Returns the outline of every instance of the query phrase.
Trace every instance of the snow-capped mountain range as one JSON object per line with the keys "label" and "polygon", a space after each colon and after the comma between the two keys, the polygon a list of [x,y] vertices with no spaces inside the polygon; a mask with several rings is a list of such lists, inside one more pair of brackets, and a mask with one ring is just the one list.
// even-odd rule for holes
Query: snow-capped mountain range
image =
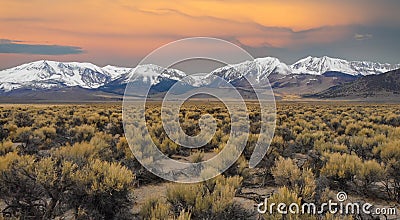
{"label": "snow-capped mountain range", "polygon": [[228,65],[217,69],[211,72],[208,77],[216,75],[225,79],[229,82],[239,79],[244,76],[253,83],[258,83],[267,78],[271,74],[275,74],[273,73],[279,74],[288,75],[292,73],[291,69],[284,63],[280,62],[278,58],[266,57],[264,58],[258,58],[252,61],[248,61],[241,63],[232,65]]}
{"label": "snow-capped mountain range", "polygon": [[396,64],[394,65],[386,63],[384,64],[374,62],[366,61],[349,61],[341,59],[335,58],[331,58],[326,56],[319,58],[309,56],[300,60],[290,66],[293,73],[297,74],[302,73],[309,74],[320,75],[326,72],[332,71],[339,72],[351,75],[364,75],[362,76],[370,75],[375,75],[390,71],[396,69],[400,69],[400,64]]}
{"label": "snow-capped mountain range", "polygon": [[129,80],[137,84],[146,84],[157,85],[164,80],[183,81],[193,87],[197,87],[211,84],[216,76],[222,77],[230,82],[240,79],[244,76],[253,83],[257,84],[261,84],[272,75],[281,75],[281,77],[292,77],[296,75],[310,75],[321,76],[327,72],[338,72],[354,76],[363,76],[380,74],[392,70],[400,68],[400,64],[393,65],[362,61],[349,61],[325,56],[320,58],[312,57],[307,57],[296,62],[290,66],[273,57],[258,58],[252,61],[247,61],[242,63],[224,66],[206,74],[187,75],[182,71],[174,69],[165,69],[159,66],[150,64],[138,66],[134,68],[130,68],[111,66],[100,67],[90,63],[45,61],[44,60],[28,63],[12,68],[0,71],[0,92],[8,92],[20,89],[37,90],[46,90],[54,88],[79,87],[87,89],[99,89],[119,85],[125,85]]}
{"label": "snow-capped mountain range", "polygon": [[5,92],[23,88],[40,89],[49,89],[59,87],[67,87],[78,86],[84,88],[97,88],[121,76],[125,72],[130,70],[130,68],[123,68],[108,66],[102,68],[90,63],[66,62],[45,61],[43,60],[25,64],[12,68],[6,70],[0,71],[0,88]]}

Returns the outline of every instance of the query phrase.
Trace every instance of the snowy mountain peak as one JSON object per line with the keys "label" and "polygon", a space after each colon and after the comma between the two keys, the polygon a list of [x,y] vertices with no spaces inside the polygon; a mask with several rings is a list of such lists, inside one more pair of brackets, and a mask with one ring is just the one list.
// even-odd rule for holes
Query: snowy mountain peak
{"label": "snowy mountain peak", "polygon": [[302,59],[291,65],[292,73],[299,74],[303,73],[308,74],[321,75],[326,72],[333,71],[345,73],[351,75],[368,75],[379,74],[400,68],[400,64],[393,65],[389,64],[385,64],[377,63],[366,61],[349,61],[342,59],[336,58],[332,58],[327,56],[319,57],[313,57],[309,56]]}
{"label": "snowy mountain peak", "polygon": [[256,58],[255,61],[256,62],[262,67],[261,72],[263,74],[274,74],[272,73],[282,74],[286,75],[291,74],[291,69],[285,63],[281,62],[278,58],[270,57],[266,57],[264,58]]}
{"label": "snowy mountain peak", "polygon": [[144,64],[131,69],[126,75],[122,75],[118,80],[124,83],[132,82],[133,81],[141,81],[145,83],[149,83],[152,85],[156,84],[159,82],[160,78],[166,78],[174,80],[179,80],[187,76],[186,75],[185,73],[179,70],[173,69],[166,69],[163,67],[157,65],[151,64]]}
{"label": "snowy mountain peak", "polygon": [[46,89],[64,87],[71,87],[78,86],[84,88],[97,88],[109,82],[124,73],[130,70],[122,68],[121,69],[108,67],[108,68],[103,69],[91,63],[67,62],[61,62],[42,60],[29,63],[5,70],[0,71],[0,89],[4,91],[9,91],[20,88],[39,89]]}
{"label": "snowy mountain peak", "polygon": [[266,57],[264,58],[258,58],[252,61],[246,61],[238,64],[228,65],[217,69],[211,72],[208,77],[213,76],[211,75],[216,75],[223,78],[229,82],[239,79],[243,78],[244,76],[253,83],[258,83],[265,79],[270,75],[275,73],[280,74],[291,74],[290,68],[286,64],[281,62],[279,59],[271,57]]}
{"label": "snowy mountain peak", "polygon": [[304,73],[318,75],[320,75],[326,72],[331,71],[335,71],[347,73],[353,75],[358,75],[358,73],[351,69],[348,61],[340,59],[327,57],[328,56],[324,56],[320,58],[316,57],[311,57],[309,56],[294,63],[291,67],[293,73],[299,73],[297,74]]}

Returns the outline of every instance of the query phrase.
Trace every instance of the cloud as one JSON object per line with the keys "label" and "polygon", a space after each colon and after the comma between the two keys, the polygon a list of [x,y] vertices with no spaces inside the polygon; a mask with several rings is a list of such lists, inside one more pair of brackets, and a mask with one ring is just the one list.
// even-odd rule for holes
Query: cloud
{"label": "cloud", "polygon": [[[398,55],[400,50],[400,44],[398,44],[398,38],[400,35],[400,29],[391,27],[373,26],[364,26],[354,25],[352,26],[342,27],[350,33],[344,38],[339,39],[336,41],[328,42],[320,44],[318,43],[303,43],[301,47],[296,47],[290,46],[281,48],[264,46],[265,47],[253,46],[249,46],[238,44],[255,57],[260,57],[271,56],[279,58],[286,63],[291,64],[298,60],[307,56],[328,56],[341,58],[349,60],[374,61],[383,63],[400,64],[400,60]],[[363,33],[362,36],[358,36],[359,40],[354,39],[356,38],[355,33]]]}
{"label": "cloud", "polygon": [[[172,8],[162,8],[148,9],[133,7],[128,7],[129,10],[155,16],[162,16],[165,20],[173,18],[167,16],[177,16],[176,20],[185,23],[191,23],[185,28],[187,37],[200,35],[218,37],[216,38],[230,39],[240,45],[255,47],[274,47],[278,48],[289,47],[298,47],[319,44],[323,44],[345,39],[351,37],[353,32],[346,26],[321,26],[300,30],[296,30],[290,27],[276,26],[269,26],[255,21],[249,20],[242,21],[209,15],[198,15],[187,13],[184,11]],[[172,29],[168,31],[175,31],[176,35],[180,30]],[[194,29],[191,27],[197,27]]]}
{"label": "cloud", "polygon": [[25,54],[48,55],[59,55],[76,54],[80,54],[84,52],[81,47],[70,46],[56,45],[52,45],[32,44],[22,43],[22,41],[18,41],[7,39],[0,39],[0,53],[4,53],[9,54],[11,53],[16,54]]}
{"label": "cloud", "polygon": [[354,39],[359,40],[367,40],[372,38],[374,36],[371,34],[360,34],[356,33],[354,36]]}

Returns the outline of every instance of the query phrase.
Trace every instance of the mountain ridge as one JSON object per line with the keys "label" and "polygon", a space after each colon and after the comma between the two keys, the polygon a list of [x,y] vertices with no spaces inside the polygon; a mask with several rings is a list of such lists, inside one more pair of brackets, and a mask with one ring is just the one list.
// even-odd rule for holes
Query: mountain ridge
{"label": "mountain ridge", "polygon": [[282,93],[309,94],[321,92],[331,87],[354,81],[359,77],[364,77],[370,75],[378,75],[396,68],[400,68],[400,64],[391,65],[364,61],[349,61],[325,56],[320,58],[308,56],[289,66],[275,57],[257,58],[253,60],[235,64],[230,64],[216,69],[207,74],[188,75],[180,70],[165,68],[152,64],[140,65],[133,68],[119,67],[109,65],[100,67],[90,63],[70,62],[62,62],[42,60],[24,64],[15,67],[0,71],[0,93],[7,93],[17,90],[30,90],[35,91],[56,89],[74,87],[112,93],[120,95],[124,93],[125,87],[129,80],[138,91],[144,88],[152,87],[154,93],[167,91],[175,82],[179,82],[188,88],[205,86],[218,87],[221,83],[216,79],[220,77],[238,87],[243,87],[248,79],[254,85],[262,87],[271,85],[275,92]]}
{"label": "mountain ridge", "polygon": [[328,56],[318,57],[313,57],[309,56],[298,61],[291,65],[291,69],[293,70],[293,73],[306,73],[310,74],[319,75],[329,71],[333,71],[345,73],[351,75],[364,75],[362,76],[380,74],[396,69],[400,69],[400,64],[394,64],[382,63],[367,61],[348,61],[343,59],[327,57]]}
{"label": "mountain ridge", "polygon": [[351,82],[340,85],[334,86],[316,94],[310,96],[310,97],[327,98],[355,97],[362,97],[364,98],[376,96],[381,96],[400,95],[400,69],[391,71],[377,75],[371,75],[361,78],[359,78]]}

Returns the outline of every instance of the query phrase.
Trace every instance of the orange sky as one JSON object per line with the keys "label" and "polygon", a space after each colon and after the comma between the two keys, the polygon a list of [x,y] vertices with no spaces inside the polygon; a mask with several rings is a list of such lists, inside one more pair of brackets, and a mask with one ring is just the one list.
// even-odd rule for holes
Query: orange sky
{"label": "orange sky", "polygon": [[345,38],[350,38],[356,34],[348,25],[367,25],[397,19],[396,14],[397,8],[387,4],[379,4],[383,1],[362,0],[346,1],[315,0],[307,1],[302,0],[232,1],[205,0],[201,1],[154,1],[110,0],[28,0],[0,0],[0,39],[6,39],[14,41],[21,41],[25,44],[37,44],[74,46],[82,48],[84,53],[78,54],[52,56],[42,55],[12,54],[0,53],[0,67],[35,59],[44,58],[67,60],[89,61],[100,64],[113,64],[128,65],[132,59],[132,66],[142,57],[152,50],[168,42],[185,37],[196,36],[211,36],[230,40],[235,43],[251,47],[296,48],[314,44],[322,44],[339,41]]}

